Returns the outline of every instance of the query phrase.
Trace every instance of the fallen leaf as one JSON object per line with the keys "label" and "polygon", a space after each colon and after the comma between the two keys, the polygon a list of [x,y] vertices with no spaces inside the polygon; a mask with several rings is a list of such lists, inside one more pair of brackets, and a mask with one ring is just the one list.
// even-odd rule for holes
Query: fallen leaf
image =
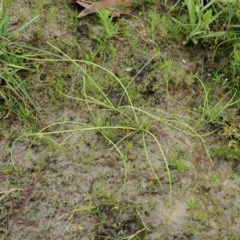
{"label": "fallen leaf", "polygon": [[93,5],[82,1],[78,1],[78,0],[75,2],[84,8],[86,8],[86,9],[92,6]]}
{"label": "fallen leaf", "polygon": [[[85,8],[78,16],[78,18],[80,18],[96,12],[102,9],[106,8],[113,7],[126,4],[130,2],[132,0],[103,0],[99,2],[94,3],[90,5],[87,3],[86,2],[77,0],[76,2],[80,5],[84,7]],[[119,15],[119,13],[115,15]]]}
{"label": "fallen leaf", "polygon": [[130,12],[130,10],[129,9],[123,10],[114,9],[112,12],[112,16],[115,17],[119,17],[123,15],[131,15]]}

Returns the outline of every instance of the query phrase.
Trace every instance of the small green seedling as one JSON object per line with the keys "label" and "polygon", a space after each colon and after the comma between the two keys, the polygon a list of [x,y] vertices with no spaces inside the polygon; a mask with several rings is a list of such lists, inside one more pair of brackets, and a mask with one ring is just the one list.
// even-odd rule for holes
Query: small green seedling
{"label": "small green seedling", "polygon": [[115,37],[118,34],[119,30],[119,26],[118,24],[113,22],[113,15],[112,15],[110,10],[106,9],[103,10],[98,12],[99,22],[100,20],[100,25],[101,25],[103,30],[102,34],[102,38],[107,39],[111,39]]}

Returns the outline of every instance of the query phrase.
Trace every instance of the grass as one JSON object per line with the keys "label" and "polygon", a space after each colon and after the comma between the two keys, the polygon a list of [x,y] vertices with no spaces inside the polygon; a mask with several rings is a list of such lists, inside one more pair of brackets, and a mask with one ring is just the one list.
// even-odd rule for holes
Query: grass
{"label": "grass", "polygon": [[[10,26],[10,18],[9,11],[11,7],[11,1],[7,1],[1,0],[0,3],[0,34],[1,38],[4,38],[9,40],[15,38],[19,33],[23,31],[31,25],[36,21],[38,20],[40,16],[38,15],[33,18],[25,23],[21,26],[15,29],[11,29]],[[5,5],[7,6],[4,6]]]}
{"label": "grass", "polygon": [[210,99],[212,94],[210,93],[210,89],[207,89],[207,88],[201,80],[200,81],[204,91],[203,105],[202,108],[202,115],[200,119],[200,122],[204,124],[209,124],[209,123],[213,124],[218,122],[224,111],[234,105],[239,104],[240,100],[237,96],[237,90],[232,90],[230,91],[214,104],[213,105],[213,100]]}
{"label": "grass", "polygon": [[[172,178],[169,166],[169,161],[164,149],[162,142],[157,133],[156,129],[170,128],[188,136],[198,138],[202,143],[211,162],[211,159],[206,146],[204,136],[196,132],[193,127],[183,121],[181,116],[161,111],[153,113],[151,109],[143,109],[135,106],[134,97],[130,95],[129,90],[130,86],[124,86],[121,79],[116,76],[109,70],[101,66],[91,62],[73,59],[60,50],[56,46],[50,45],[63,56],[59,59],[51,59],[51,61],[64,61],[73,64],[82,75],[82,97],[75,97],[59,91],[62,96],[84,103],[90,114],[91,120],[88,124],[70,121],[57,122],[47,126],[38,132],[34,133],[25,133],[15,141],[12,147],[12,162],[15,167],[18,165],[13,154],[15,146],[18,142],[26,140],[30,142],[29,149],[32,148],[33,143],[39,142],[43,142],[55,147],[64,149],[68,142],[68,139],[74,134],[80,134],[86,132],[96,132],[102,135],[102,141],[106,141],[110,152],[114,149],[118,154],[124,169],[124,174],[121,187],[114,193],[109,193],[106,186],[102,183],[94,190],[96,199],[94,203],[91,199],[88,205],[77,206],[70,214],[68,227],[65,230],[65,234],[71,232],[73,228],[82,226],[75,225],[73,220],[74,216],[85,211],[98,216],[100,224],[103,227],[110,223],[106,220],[101,219],[101,215],[106,211],[106,207],[111,208],[116,208],[115,196],[119,194],[131,176],[129,169],[127,156],[124,149],[125,143],[129,146],[131,142],[131,147],[134,151],[134,145],[131,140],[134,134],[142,146],[142,150],[145,155],[146,161],[156,183],[158,184],[159,192],[164,191],[164,185],[163,181],[168,183],[169,189],[169,198],[171,203],[173,197]],[[107,81],[112,81],[114,85],[120,86],[122,90],[119,103],[113,103],[105,90],[105,86],[99,84],[99,79],[95,80],[87,70],[93,68],[97,68],[99,73],[104,72],[108,76]],[[160,156],[157,160],[164,162],[165,169],[159,169],[152,161],[148,144],[150,139],[155,144]],[[130,235],[123,235],[121,239],[133,239],[139,235],[148,231],[148,226],[143,223],[139,230]],[[61,136],[65,136],[61,142],[56,142],[54,136]],[[179,163],[175,161],[175,166],[181,171],[185,171]],[[165,176],[165,180],[159,178],[163,173]],[[71,123],[71,129],[65,128]],[[121,206],[118,211],[123,211]],[[102,109],[98,112],[94,109]]]}
{"label": "grass", "polygon": [[[64,236],[81,234],[83,227],[78,217],[91,215],[94,219],[91,237],[103,237],[105,230],[115,239],[144,239],[151,230],[151,223],[144,221],[146,217],[141,204],[134,199],[130,201],[125,199],[122,195],[127,184],[133,180],[139,183],[146,181],[148,186],[146,194],[156,197],[151,191],[156,191],[159,197],[167,193],[170,207],[174,206],[175,197],[185,188],[178,188],[177,180],[184,181],[192,171],[187,158],[191,157],[189,145],[184,146],[184,138],[201,143],[193,158],[198,157],[209,166],[221,158],[238,160],[239,152],[239,133],[237,115],[233,112],[239,108],[239,69],[239,35],[233,25],[238,25],[238,5],[217,1],[210,1],[204,6],[201,1],[185,1],[176,3],[169,13],[162,14],[154,1],[145,1],[143,10],[147,11],[146,15],[142,15],[133,20],[125,19],[114,19],[108,10],[101,11],[93,18],[87,21],[89,46],[84,42],[72,41],[73,37],[62,41],[54,36],[47,36],[48,45],[45,44],[44,24],[38,14],[44,14],[47,2],[41,1],[35,2],[34,11],[37,16],[17,29],[11,30],[9,20],[9,13],[4,8],[1,0],[0,46],[0,96],[3,100],[0,110],[4,119],[12,118],[13,114],[28,126],[18,138],[11,139],[11,162],[16,174],[22,171],[21,166],[23,159],[18,156],[19,152],[18,145],[22,144],[27,147],[26,151],[27,159],[33,164],[36,174],[44,164],[40,159],[33,160],[36,154],[33,150],[46,146],[50,160],[57,150],[63,155],[68,154],[79,144],[70,142],[73,136],[77,136],[80,145],[85,141],[83,136],[94,133],[104,148],[104,162],[111,155],[112,165],[120,162],[119,177],[122,182],[112,189],[107,177],[95,180],[91,188],[79,202],[74,202],[60,219],[66,222]],[[226,53],[222,47],[227,45],[231,51],[223,64],[217,64],[211,69],[214,73],[206,79],[205,74],[198,76],[190,70],[185,71],[184,67],[175,73],[175,66],[178,53],[166,52],[165,48],[173,46],[173,40],[187,52],[192,43],[200,48],[207,44],[207,50],[213,64],[222,53]],[[200,228],[196,230],[195,226],[208,224],[208,212],[202,213],[198,206],[202,199],[186,201],[192,216],[191,223],[185,230],[185,235],[194,236],[199,234]],[[170,108],[178,109],[173,96],[182,92],[187,103],[192,96],[184,96],[188,92],[193,93],[193,88],[197,93],[200,104],[194,106],[196,111],[188,105],[190,109],[178,110],[175,114]],[[84,164],[83,174],[91,176],[92,168],[103,159],[98,160],[85,149],[81,152],[78,161],[73,160],[69,163],[72,167],[80,163]],[[17,37],[23,30],[36,22],[37,31],[34,42],[46,50],[31,46],[31,40],[27,43],[18,43]],[[49,23],[53,29],[59,28],[58,6],[53,5],[49,12]],[[23,190],[12,185],[10,189],[1,191],[0,201],[9,200],[13,192]],[[70,33],[77,25],[76,16],[73,20],[67,9],[68,19],[63,31],[68,29]],[[80,120],[63,115],[65,107],[81,114]],[[182,146],[171,146],[171,134],[180,136]],[[220,135],[222,139],[218,145],[210,146],[206,139],[216,138]],[[56,105],[60,113],[57,120],[49,121],[48,115],[55,114]],[[56,178],[64,178],[64,169],[56,169]],[[153,99],[159,99],[169,107],[163,108],[163,104],[153,104]],[[36,118],[36,127],[31,121],[33,114]],[[132,22],[142,28],[135,30],[135,25],[131,26]],[[129,222],[134,222],[135,226],[129,229]],[[228,87],[219,89],[223,82]],[[228,28],[220,29],[223,24],[227,24]],[[142,33],[142,29],[146,28],[147,36]],[[91,140],[89,144],[95,151],[98,146],[91,146]],[[228,82],[224,82],[225,77],[231,78]],[[214,125],[214,129],[209,130],[209,126]],[[136,58],[139,51],[141,59]],[[60,162],[55,168],[61,167]],[[226,12],[230,7],[231,13]],[[208,71],[207,66],[203,71]]]}
{"label": "grass", "polygon": [[12,112],[25,121],[29,117],[31,108],[35,107],[33,102],[27,90],[26,84],[18,72],[25,71],[32,71],[25,62],[28,61],[28,57],[31,57],[31,53],[27,53],[24,44],[18,44],[15,40],[19,34],[32,24],[39,19],[39,15],[33,18],[19,27],[15,29],[11,30],[10,23],[10,19],[9,10],[11,7],[11,1],[6,1],[6,3],[2,0],[0,3],[0,41],[1,45],[0,50],[0,67],[1,71],[0,76],[0,86],[1,84],[0,95],[5,103],[3,107],[7,112],[5,116],[6,117]]}
{"label": "grass", "polygon": [[[202,1],[198,0],[191,1],[185,0],[183,4],[184,8],[180,7],[180,11],[184,10],[187,14],[183,14],[181,20],[174,18],[171,19],[179,26],[179,30],[184,33],[185,39],[182,43],[187,44],[190,42],[197,44],[200,42],[206,42],[204,43],[212,42],[211,39],[215,39],[217,41],[224,41],[224,39],[229,38],[229,31],[225,31],[222,26],[226,24],[226,26],[235,21],[238,14],[239,5],[238,1],[233,1],[211,0],[206,3]],[[170,12],[179,5],[181,1],[178,1],[170,11]],[[226,29],[229,30],[229,28]]]}
{"label": "grass", "polygon": [[[6,116],[11,113],[15,114],[17,116],[21,119],[26,120],[29,116],[32,107],[36,109],[34,104],[28,92],[26,84],[19,74],[22,71],[32,71],[28,67],[24,62],[29,57],[11,52],[8,52],[2,44],[3,50],[2,48],[1,63],[2,63],[1,82],[2,87],[0,91],[2,97],[4,101],[4,105],[3,108],[5,108],[7,113]],[[21,50],[21,45],[20,47],[17,51]]]}

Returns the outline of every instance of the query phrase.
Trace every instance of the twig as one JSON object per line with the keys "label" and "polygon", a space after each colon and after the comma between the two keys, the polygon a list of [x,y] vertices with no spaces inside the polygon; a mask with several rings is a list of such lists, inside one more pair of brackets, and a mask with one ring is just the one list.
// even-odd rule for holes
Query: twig
{"label": "twig", "polygon": [[33,183],[31,187],[28,189],[27,190],[24,199],[21,204],[20,207],[14,216],[11,224],[8,228],[6,232],[3,237],[3,239],[9,235],[12,231],[14,226],[17,222],[20,216],[23,211],[23,209],[25,206],[30,196],[33,192],[37,184],[41,179],[46,172],[47,172],[48,168],[46,168],[36,179]]}

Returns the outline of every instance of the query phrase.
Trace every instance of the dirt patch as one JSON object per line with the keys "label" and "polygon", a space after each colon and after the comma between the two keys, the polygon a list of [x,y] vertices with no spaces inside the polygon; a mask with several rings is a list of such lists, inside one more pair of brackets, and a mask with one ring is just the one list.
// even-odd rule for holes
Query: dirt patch
{"label": "dirt patch", "polygon": [[[107,41],[100,33],[105,30],[100,26],[96,16],[83,19],[79,26],[72,8],[67,2],[46,1],[39,3],[16,1],[12,9],[12,23],[17,25],[36,14],[41,14],[40,20],[20,36],[26,44],[46,50],[40,57],[34,60],[28,59],[32,72],[20,72],[19,76],[26,76],[27,89],[39,113],[32,112],[23,125],[12,112],[5,118],[1,118],[0,157],[1,200],[0,229],[3,239],[152,239],[236,239],[240,233],[239,220],[240,182],[238,166],[217,153],[213,154],[216,141],[227,144],[216,134],[209,135],[212,126],[205,127],[198,119],[203,119],[204,90],[201,83],[211,70],[206,64],[208,50],[183,45],[169,37],[167,29],[158,30],[158,38],[151,40],[151,31],[148,20],[148,15],[154,8],[149,2],[148,12],[142,18],[146,4],[140,12],[133,11],[135,17],[127,17],[114,20],[119,24],[119,32],[114,38]],[[105,70],[100,69],[96,65],[80,62],[72,62],[75,58],[101,65]],[[69,62],[60,50],[72,57]],[[47,41],[59,49],[46,45]],[[159,13],[162,22],[165,13]],[[125,93],[121,83],[128,89]]]}

